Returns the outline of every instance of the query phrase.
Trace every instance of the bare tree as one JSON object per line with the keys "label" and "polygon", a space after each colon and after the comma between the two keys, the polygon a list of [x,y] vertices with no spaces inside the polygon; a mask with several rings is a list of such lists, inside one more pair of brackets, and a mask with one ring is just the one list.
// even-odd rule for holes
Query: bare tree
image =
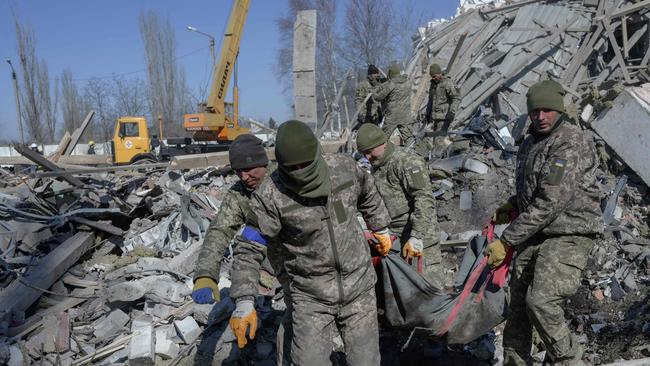
{"label": "bare tree", "polygon": [[54,142],[55,138],[57,121],[58,105],[59,92],[57,79],[55,79],[53,87],[54,91],[54,96],[52,99],[51,86],[48,69],[46,62],[42,60],[39,65],[38,84],[38,93],[42,107],[42,113],[41,117],[44,123],[45,129],[43,133],[44,142]]}
{"label": "bare tree", "polygon": [[101,141],[110,141],[112,134],[116,117],[114,108],[112,84],[103,79],[97,78],[91,78],[86,84],[84,90],[84,99],[89,107],[96,112],[91,130],[90,135]]}
{"label": "bare tree", "polygon": [[70,70],[67,69],[63,71],[61,78],[61,107],[63,122],[63,129],[71,134],[81,124],[85,114],[88,110],[85,105],[85,102],[80,94],[74,81]]}
{"label": "bare tree", "polygon": [[184,70],[176,63],[176,41],[174,32],[168,19],[161,20],[157,13],[150,11],[140,14],[140,32],[144,45],[148,79],[148,103],[151,116],[156,119],[158,115],[162,116],[167,134],[181,132],[182,114],[192,111],[189,99]]}
{"label": "bare tree", "polygon": [[349,0],[346,7],[342,42],[341,55],[346,61],[355,66],[364,66],[371,64],[386,66],[393,60],[395,49],[395,39],[394,10],[389,0]]}
{"label": "bare tree", "polygon": [[394,25],[396,38],[395,59],[401,61],[402,65],[406,65],[414,49],[416,40],[419,40],[419,36],[417,33],[417,27],[425,22],[426,19],[434,19],[434,13],[426,14],[418,11],[413,1],[414,0],[406,0],[399,6],[399,12]]}
{"label": "bare tree", "polygon": [[[21,97],[22,114],[31,140],[38,142],[44,142],[46,135],[44,132],[41,113],[43,100],[39,96],[39,77],[43,75],[40,69],[42,64],[38,61],[36,53],[36,38],[33,29],[20,23],[14,14],[15,29],[17,40],[17,51],[19,56],[23,79]],[[47,76],[47,69],[44,74]]]}
{"label": "bare tree", "polygon": [[114,109],[119,116],[139,116],[146,113],[147,100],[146,95],[142,92],[145,82],[139,78],[129,79],[115,76],[113,77]]}

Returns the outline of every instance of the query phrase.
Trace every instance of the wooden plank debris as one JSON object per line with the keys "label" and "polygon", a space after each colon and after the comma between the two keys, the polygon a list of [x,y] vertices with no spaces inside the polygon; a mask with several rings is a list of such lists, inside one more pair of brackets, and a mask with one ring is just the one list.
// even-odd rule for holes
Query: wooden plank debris
{"label": "wooden plank debris", "polygon": [[17,280],[15,280],[7,287],[0,292],[0,313],[4,312],[9,313],[13,311],[24,311],[38,299],[42,293],[41,289],[47,289],[71,267],[91,246],[94,241],[95,235],[89,232],[79,232],[61,244],[44,257],[25,274]]}
{"label": "wooden plank debris", "polygon": [[[20,145],[16,145],[15,148],[17,151],[30,160],[44,168],[44,169],[52,171],[62,172],[65,171],[54,163],[48,160],[43,156],[39,153],[35,151]],[[64,174],[60,177],[76,187],[81,187],[85,184],[77,178],[71,176],[67,174]]]}
{"label": "wooden plank debris", "polygon": [[71,136],[71,140],[68,145],[63,155],[71,155],[73,151],[80,139],[93,117],[96,111],[91,110],[86,117],[80,127],[75,130]]}

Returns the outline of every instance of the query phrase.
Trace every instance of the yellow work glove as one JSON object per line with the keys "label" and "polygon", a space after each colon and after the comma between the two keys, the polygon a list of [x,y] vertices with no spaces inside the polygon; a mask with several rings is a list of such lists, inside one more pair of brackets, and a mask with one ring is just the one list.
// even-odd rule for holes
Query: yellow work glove
{"label": "yellow work glove", "polygon": [[413,257],[422,257],[423,244],[422,240],[417,238],[411,237],[406,243],[402,249],[402,256],[407,260]]}
{"label": "yellow work glove", "polygon": [[379,243],[375,245],[375,249],[379,252],[381,256],[386,256],[389,252],[392,247],[392,242],[389,231],[385,227],[385,229],[372,233],[375,238]]}
{"label": "yellow work glove", "polygon": [[247,343],[247,330],[249,334],[248,339],[254,339],[257,326],[257,317],[253,300],[241,300],[237,302],[235,311],[232,314],[229,324],[235,336],[236,336],[238,345],[241,350]]}
{"label": "yellow work glove", "polygon": [[514,208],[514,207],[510,202],[506,202],[506,203],[500,206],[494,213],[492,217],[492,221],[493,221],[497,224],[505,224],[510,223],[510,216],[511,212]]}
{"label": "yellow work glove", "polygon": [[500,266],[503,262],[506,256],[507,251],[509,247],[508,245],[504,243],[499,239],[492,241],[487,247],[488,265],[492,268],[496,268]]}
{"label": "yellow work glove", "polygon": [[208,304],[220,301],[220,294],[219,290],[218,285],[214,280],[208,277],[201,277],[195,280],[192,294],[192,298],[195,303],[200,304]]}

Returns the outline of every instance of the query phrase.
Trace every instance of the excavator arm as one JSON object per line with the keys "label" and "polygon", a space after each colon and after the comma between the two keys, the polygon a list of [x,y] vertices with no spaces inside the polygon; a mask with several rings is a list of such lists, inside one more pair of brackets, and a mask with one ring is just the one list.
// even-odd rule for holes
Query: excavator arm
{"label": "excavator arm", "polygon": [[226,142],[231,141],[241,134],[248,133],[248,129],[239,127],[238,120],[238,90],[235,84],[233,112],[230,117],[227,112],[225,100],[239,51],[241,36],[248,12],[250,0],[234,0],[227,27],[223,39],[219,61],[215,68],[210,94],[206,103],[200,105],[199,113],[185,115],[183,126],[188,131],[194,131],[194,139],[198,141],[213,141]]}

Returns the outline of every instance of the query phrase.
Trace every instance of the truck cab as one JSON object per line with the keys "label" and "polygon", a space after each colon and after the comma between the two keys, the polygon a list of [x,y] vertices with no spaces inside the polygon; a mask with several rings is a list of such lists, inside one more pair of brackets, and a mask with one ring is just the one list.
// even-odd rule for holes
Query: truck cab
{"label": "truck cab", "polygon": [[156,160],[154,156],[151,152],[151,141],[149,135],[147,123],[145,117],[128,116],[124,116],[117,119],[112,143],[113,161],[117,164],[130,164],[142,159]]}

